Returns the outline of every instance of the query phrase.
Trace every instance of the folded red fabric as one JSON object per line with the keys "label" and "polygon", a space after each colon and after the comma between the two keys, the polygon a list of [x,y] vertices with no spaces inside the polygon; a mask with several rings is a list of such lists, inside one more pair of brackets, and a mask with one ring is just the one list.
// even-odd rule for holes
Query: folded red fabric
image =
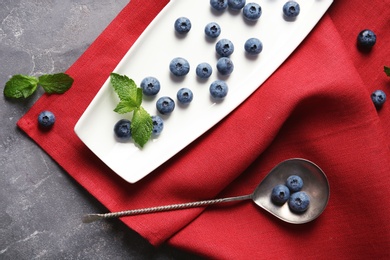
{"label": "folded red fabric", "polygon": [[[74,65],[67,71],[75,80],[73,88],[63,95],[43,95],[26,115],[19,120],[18,125],[77,181],[111,211],[121,210],[229,196],[249,194],[275,164],[292,157],[306,158],[318,164],[327,174],[331,187],[331,196],[327,209],[316,221],[302,225],[284,224],[248,201],[225,205],[122,218],[123,222],[156,245],[165,242],[208,258],[228,259],[291,258],[388,258],[390,239],[390,196],[386,195],[390,182],[390,161],[388,119],[390,115],[387,103],[378,113],[370,99],[370,92],[376,88],[385,88],[389,81],[382,69],[390,50],[384,46],[390,41],[388,32],[390,12],[384,1],[375,0],[367,4],[362,0],[349,4],[345,1],[336,1],[328,12],[308,37],[290,57],[253,95],[221,122],[151,174],[136,184],[126,183],[107,167],[88,150],[73,132],[74,125],[116,65],[149,23],[168,1],[144,1],[132,0]],[[370,53],[363,54],[356,49],[356,34],[366,26],[378,32],[378,43]],[[37,114],[44,109],[51,109],[57,116],[57,122],[50,132],[40,132],[36,123]]]}

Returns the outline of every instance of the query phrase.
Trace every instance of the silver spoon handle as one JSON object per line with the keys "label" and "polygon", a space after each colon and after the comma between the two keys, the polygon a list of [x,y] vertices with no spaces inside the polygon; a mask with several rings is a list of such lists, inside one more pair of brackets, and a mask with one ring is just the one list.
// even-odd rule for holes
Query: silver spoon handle
{"label": "silver spoon handle", "polygon": [[99,220],[113,218],[117,218],[126,216],[130,216],[143,214],[159,212],[168,211],[198,207],[216,204],[243,200],[252,199],[253,194],[248,194],[250,195],[245,195],[233,197],[224,198],[208,200],[193,202],[160,206],[131,210],[116,212],[100,214],[88,214],[83,217],[82,220],[85,223],[90,223]]}

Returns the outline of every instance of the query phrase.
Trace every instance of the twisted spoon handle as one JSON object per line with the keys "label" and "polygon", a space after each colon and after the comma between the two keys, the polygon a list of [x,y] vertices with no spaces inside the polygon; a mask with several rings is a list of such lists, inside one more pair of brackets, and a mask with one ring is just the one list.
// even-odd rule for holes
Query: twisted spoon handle
{"label": "twisted spoon handle", "polygon": [[117,212],[108,213],[100,214],[88,214],[83,217],[82,220],[85,223],[90,223],[99,220],[104,219],[115,218],[151,213],[167,211],[177,210],[181,209],[192,208],[228,202],[252,199],[253,194],[248,194],[250,195],[245,195],[233,197],[223,198],[218,199],[206,200],[194,202],[175,204],[163,206],[159,206],[147,208],[130,210]]}

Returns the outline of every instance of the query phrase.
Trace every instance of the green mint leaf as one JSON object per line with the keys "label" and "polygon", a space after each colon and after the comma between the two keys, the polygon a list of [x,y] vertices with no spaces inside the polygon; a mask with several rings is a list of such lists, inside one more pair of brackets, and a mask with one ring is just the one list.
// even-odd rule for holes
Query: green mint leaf
{"label": "green mint leaf", "polygon": [[49,74],[43,75],[38,78],[39,82],[37,83],[41,86],[42,86],[46,93],[51,94],[61,94],[67,91],[72,85],[74,80],[68,75],[64,73],[59,73],[55,74]]}
{"label": "green mint leaf", "polygon": [[141,105],[139,109],[134,110],[133,117],[131,123],[131,127],[132,137],[135,143],[136,143],[142,148],[147,142],[150,138],[152,134],[153,126],[153,122],[151,117],[145,109],[144,109]]}
{"label": "green mint leaf", "polygon": [[138,88],[133,80],[124,75],[120,75],[115,73],[111,73],[110,78],[111,83],[120,100],[120,104],[119,108],[117,107],[114,111],[118,112],[119,110],[122,114],[123,111],[129,112],[133,111],[141,106],[142,100],[142,89]]}
{"label": "green mint leaf", "polygon": [[384,66],[384,71],[386,74],[386,75],[390,77],[390,67]]}
{"label": "green mint leaf", "polygon": [[11,98],[26,98],[33,94],[36,90],[38,85],[38,81],[35,77],[18,74],[12,77],[6,84],[3,92],[6,97]]}
{"label": "green mint leaf", "polygon": [[120,114],[123,114],[131,112],[140,107],[140,105],[142,102],[142,89],[138,87],[135,93],[135,99],[121,100],[120,101],[114,110],[114,112],[116,112]]}

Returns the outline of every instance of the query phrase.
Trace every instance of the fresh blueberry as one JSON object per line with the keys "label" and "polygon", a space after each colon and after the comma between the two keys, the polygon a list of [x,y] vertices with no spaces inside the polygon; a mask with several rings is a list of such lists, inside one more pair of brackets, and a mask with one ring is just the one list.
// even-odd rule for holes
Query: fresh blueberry
{"label": "fresh blueberry", "polygon": [[221,29],[219,25],[215,22],[211,22],[206,25],[204,30],[206,35],[209,37],[213,38],[217,38],[220,34],[221,33]]}
{"label": "fresh blueberry", "polygon": [[193,99],[193,94],[191,90],[187,88],[181,88],[177,93],[177,98],[179,102],[183,104],[187,104],[191,102]]}
{"label": "fresh blueberry", "polygon": [[124,140],[129,139],[131,136],[131,129],[130,127],[131,123],[132,122],[126,119],[121,119],[115,124],[114,128],[114,132],[117,138]]}
{"label": "fresh blueberry", "polygon": [[217,69],[220,73],[222,75],[229,75],[233,72],[234,68],[234,65],[230,58],[225,57],[221,57],[217,62]]}
{"label": "fresh blueberry", "polygon": [[156,115],[157,116],[152,116],[153,127],[152,131],[153,135],[159,135],[162,131],[164,127],[164,122],[162,118]]}
{"label": "fresh blueberry", "polygon": [[216,52],[222,57],[227,57],[231,55],[234,51],[234,46],[232,42],[230,40],[226,39],[222,39],[218,41],[215,46]]}
{"label": "fresh blueberry", "polygon": [[283,6],[283,11],[284,15],[288,18],[294,18],[298,16],[300,12],[300,6],[297,2],[293,1],[287,1]]}
{"label": "fresh blueberry", "polygon": [[296,192],[301,190],[303,186],[303,182],[302,178],[296,175],[292,175],[287,178],[286,185],[290,190],[292,192]]}
{"label": "fresh blueberry", "polygon": [[276,204],[281,205],[285,203],[289,198],[290,196],[290,192],[288,188],[284,185],[283,185],[279,184],[281,185],[277,185],[272,189],[271,196],[271,200]]}
{"label": "fresh blueberry", "polygon": [[183,76],[189,73],[190,67],[189,63],[186,59],[179,57],[176,58],[174,58],[170,63],[169,67],[171,72],[176,76]]}
{"label": "fresh blueberry", "polygon": [[204,62],[199,64],[196,69],[196,73],[199,78],[209,78],[211,76],[212,72],[212,68],[210,64]]}
{"label": "fresh blueberry", "polygon": [[42,111],[38,116],[38,123],[41,127],[46,128],[50,128],[55,122],[55,115],[50,111]]}
{"label": "fresh blueberry", "polygon": [[357,41],[358,47],[359,47],[363,49],[370,49],[375,45],[376,41],[376,35],[372,30],[366,29],[364,30],[363,30],[358,34]]}
{"label": "fresh blueberry", "polygon": [[376,108],[378,108],[382,107],[386,100],[386,95],[384,91],[380,90],[375,90],[371,95],[372,102],[373,102]]}
{"label": "fresh blueberry", "polygon": [[192,25],[191,26],[191,22],[188,18],[184,17],[180,17],[175,21],[174,26],[175,30],[180,34],[184,34],[188,33],[191,29]]}
{"label": "fresh blueberry", "polygon": [[160,98],[159,98],[156,103],[156,107],[158,111],[162,114],[167,114],[171,113],[174,109],[175,108],[175,104],[174,100],[167,96],[165,96]]}
{"label": "fresh blueberry", "polygon": [[296,213],[300,213],[306,211],[309,206],[310,202],[310,198],[307,193],[303,191],[299,191],[292,194],[291,195],[288,202],[289,207],[292,211]]}
{"label": "fresh blueberry", "polygon": [[215,99],[222,99],[227,96],[228,90],[228,86],[225,81],[217,80],[211,84],[209,89],[211,96]]}
{"label": "fresh blueberry", "polygon": [[245,6],[246,0],[228,0],[228,4],[229,8],[231,8],[233,10],[239,10],[243,8]]}
{"label": "fresh blueberry", "polygon": [[210,3],[211,7],[212,7],[216,10],[220,11],[225,10],[228,6],[228,0],[210,0]]}
{"label": "fresh blueberry", "polygon": [[259,39],[255,38],[249,38],[245,43],[244,47],[247,53],[252,55],[256,55],[262,52],[263,47],[262,43]]}
{"label": "fresh blueberry", "polygon": [[262,13],[262,10],[260,5],[256,3],[247,3],[243,9],[243,16],[248,20],[253,21],[257,21],[260,17]]}
{"label": "fresh blueberry", "polygon": [[144,95],[149,96],[153,96],[157,94],[160,90],[160,83],[156,78],[152,77],[145,77],[141,82],[140,87],[142,88],[143,92]]}

